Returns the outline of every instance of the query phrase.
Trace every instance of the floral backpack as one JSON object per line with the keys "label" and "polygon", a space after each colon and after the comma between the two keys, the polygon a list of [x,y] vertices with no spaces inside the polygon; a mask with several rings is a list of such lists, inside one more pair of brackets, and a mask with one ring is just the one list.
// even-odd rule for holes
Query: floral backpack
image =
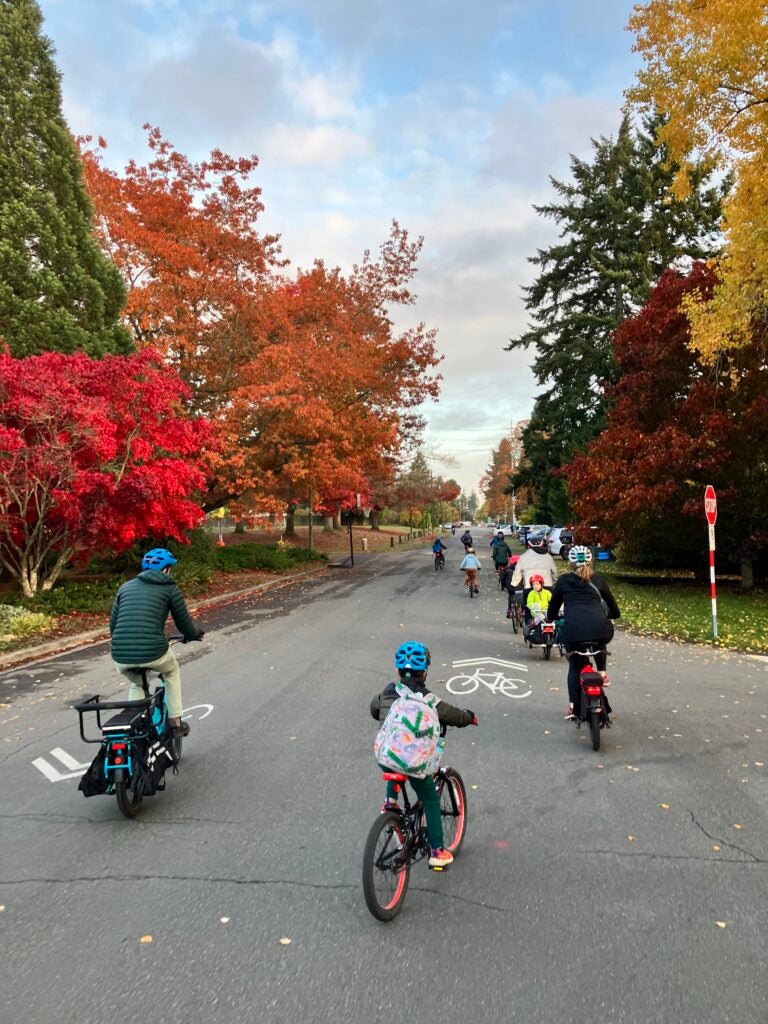
{"label": "floral backpack", "polygon": [[396,683],[396,690],[398,694],[377,734],[374,744],[374,755],[380,765],[393,771],[419,778],[424,778],[434,774],[438,767],[441,752],[439,719],[436,707],[439,698],[433,694],[424,695],[411,691],[404,683]]}

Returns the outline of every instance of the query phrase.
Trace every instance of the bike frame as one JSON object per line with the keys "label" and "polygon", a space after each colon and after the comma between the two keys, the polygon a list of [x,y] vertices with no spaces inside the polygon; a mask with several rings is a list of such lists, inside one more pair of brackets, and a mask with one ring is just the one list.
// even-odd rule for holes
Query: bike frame
{"label": "bike frame", "polygon": [[[396,810],[403,818],[405,825],[406,840],[400,851],[392,858],[389,867],[397,871],[403,863],[416,863],[431,854],[431,849],[427,834],[423,813],[422,800],[417,800],[411,803],[407,789],[407,781],[402,781],[398,773],[384,772],[382,776],[384,780],[393,782],[397,794],[402,793],[403,807]],[[445,769],[441,768],[433,775],[436,785],[441,779],[448,789],[453,814],[458,817],[459,809],[456,803],[454,791],[450,783]]]}

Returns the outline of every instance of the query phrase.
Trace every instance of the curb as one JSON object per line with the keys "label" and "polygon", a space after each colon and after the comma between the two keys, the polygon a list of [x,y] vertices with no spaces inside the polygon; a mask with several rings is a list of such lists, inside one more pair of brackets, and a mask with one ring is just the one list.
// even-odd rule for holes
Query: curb
{"label": "curb", "polygon": [[[18,649],[5,655],[0,655],[0,672],[55,657],[65,653],[74,653],[109,641],[109,629],[100,627],[72,636],[30,647]],[[324,574],[329,567],[325,565],[320,568],[313,569],[272,580],[246,588],[225,593],[189,606],[190,613],[202,612],[222,604],[270,590],[277,589],[294,581]]]}

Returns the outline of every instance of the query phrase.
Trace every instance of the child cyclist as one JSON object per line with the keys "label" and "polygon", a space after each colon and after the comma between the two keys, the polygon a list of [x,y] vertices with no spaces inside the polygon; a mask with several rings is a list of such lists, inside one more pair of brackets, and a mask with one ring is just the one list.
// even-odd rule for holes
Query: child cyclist
{"label": "child cyclist", "polygon": [[438,560],[442,555],[443,563],[444,559],[443,552],[447,549],[439,536],[436,535],[432,546],[432,551],[435,561],[435,567],[437,570],[437,564]]}
{"label": "child cyclist", "polygon": [[[401,644],[395,652],[395,665],[400,679],[399,683],[391,683],[370,702],[370,713],[375,720],[384,722],[395,702],[400,698],[411,696],[416,700],[433,707],[437,714],[440,725],[460,727],[479,724],[476,716],[470,709],[461,709],[436,697],[426,689],[426,677],[431,658],[429,650],[416,640]],[[444,841],[439,798],[433,772],[440,766],[436,763],[432,769],[417,776],[399,769],[403,774],[407,774],[409,782],[423,805],[431,854],[429,860],[430,867],[446,867],[452,863],[453,855],[442,847]],[[388,781],[386,797],[382,812],[398,809],[395,784]],[[392,771],[391,767],[381,764],[382,771]]]}
{"label": "child cyclist", "polygon": [[538,574],[533,574],[529,578],[532,588],[527,598],[526,604],[531,616],[530,633],[536,631],[542,622],[546,620],[547,612],[552,595],[550,590],[544,587],[544,578]]}
{"label": "child cyclist", "polygon": [[465,572],[465,586],[469,587],[471,582],[474,586],[475,590],[479,595],[478,578],[477,574],[481,567],[480,561],[475,552],[473,547],[469,546],[466,550],[466,554],[460,565],[459,569]]}

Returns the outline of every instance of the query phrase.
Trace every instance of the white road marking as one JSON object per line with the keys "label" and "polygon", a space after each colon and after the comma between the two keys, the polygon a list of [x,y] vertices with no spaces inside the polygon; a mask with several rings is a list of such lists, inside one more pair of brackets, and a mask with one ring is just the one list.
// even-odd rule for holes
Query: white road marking
{"label": "white road marking", "polygon": [[458,660],[452,663],[455,669],[462,666],[491,664],[506,667],[513,668],[520,671],[528,671],[527,665],[504,660],[493,657],[488,657],[484,658],[474,658]]}

